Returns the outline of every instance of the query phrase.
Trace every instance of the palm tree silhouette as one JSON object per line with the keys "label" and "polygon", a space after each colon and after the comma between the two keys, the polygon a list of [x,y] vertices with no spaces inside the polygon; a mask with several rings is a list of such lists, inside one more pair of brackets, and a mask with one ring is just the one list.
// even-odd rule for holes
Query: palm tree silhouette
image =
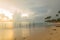
{"label": "palm tree silhouette", "polygon": [[50,19],[52,17],[50,16],[49,16],[44,19]]}
{"label": "palm tree silhouette", "polygon": [[48,19],[50,20],[45,20],[45,22],[60,22],[60,17],[59,16],[60,12],[59,10],[57,15],[56,13],[56,17],[59,17],[55,19],[50,19],[53,17],[49,16],[44,19]]}
{"label": "palm tree silhouette", "polygon": [[60,14],[60,11],[57,12]]}
{"label": "palm tree silhouette", "polygon": [[56,14],[56,18],[57,17],[60,15]]}

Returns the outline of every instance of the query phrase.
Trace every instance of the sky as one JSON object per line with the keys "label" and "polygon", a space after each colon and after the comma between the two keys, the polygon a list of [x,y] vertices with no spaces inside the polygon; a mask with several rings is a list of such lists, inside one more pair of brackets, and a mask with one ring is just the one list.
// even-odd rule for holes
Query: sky
{"label": "sky", "polygon": [[60,10],[60,0],[0,0],[0,8],[2,8],[8,10],[13,13],[17,10],[20,11],[22,11],[28,13],[34,13],[34,18],[31,19],[34,19],[35,22],[44,22],[44,18],[50,15],[53,16],[54,19],[54,15]]}

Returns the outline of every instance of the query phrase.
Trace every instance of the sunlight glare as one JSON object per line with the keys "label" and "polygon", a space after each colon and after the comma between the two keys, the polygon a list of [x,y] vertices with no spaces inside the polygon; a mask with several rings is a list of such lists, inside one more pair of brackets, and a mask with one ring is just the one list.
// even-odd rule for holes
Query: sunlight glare
{"label": "sunlight glare", "polygon": [[10,11],[3,9],[0,8],[0,14],[4,14],[6,16],[10,19],[12,19],[12,15],[13,15]]}
{"label": "sunlight glare", "polygon": [[24,15],[22,12],[21,17],[24,18],[28,18],[29,16],[30,15],[25,13]]}

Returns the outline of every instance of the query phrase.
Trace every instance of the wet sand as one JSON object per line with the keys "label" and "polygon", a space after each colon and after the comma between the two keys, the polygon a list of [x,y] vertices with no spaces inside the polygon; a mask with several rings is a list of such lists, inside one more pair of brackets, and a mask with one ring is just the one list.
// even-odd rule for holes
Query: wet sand
{"label": "wet sand", "polygon": [[24,38],[26,39],[22,38],[22,40],[60,40],[60,28],[59,27],[51,26],[53,27],[49,27],[45,29],[42,31],[43,30],[38,30],[36,33],[36,30],[33,34],[29,34],[31,35]]}
{"label": "wet sand", "polygon": [[39,27],[28,29],[30,28],[26,28],[14,29],[0,29],[0,40],[60,40],[60,27],[52,26],[48,26],[50,27]]}

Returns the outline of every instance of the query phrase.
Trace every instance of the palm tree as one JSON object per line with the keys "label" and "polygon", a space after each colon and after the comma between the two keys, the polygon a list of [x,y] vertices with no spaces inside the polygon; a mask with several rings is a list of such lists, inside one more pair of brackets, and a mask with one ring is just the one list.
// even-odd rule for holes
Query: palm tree
{"label": "palm tree", "polygon": [[60,22],[60,16],[59,18],[60,11],[57,12],[59,13],[57,17],[58,17],[57,20],[57,22]]}
{"label": "palm tree", "polygon": [[[45,20],[45,22],[60,22],[60,17],[59,17],[60,11],[58,11],[59,14],[56,14],[56,17],[58,17],[57,19],[51,19],[51,16],[46,17],[45,19],[49,19],[49,20]],[[51,19],[51,20],[50,19]]]}
{"label": "palm tree", "polygon": [[60,11],[57,12],[60,14]]}
{"label": "palm tree", "polygon": [[60,15],[56,14],[56,18],[57,17]]}
{"label": "palm tree", "polygon": [[50,16],[49,16],[44,19],[50,19],[52,17]]}

